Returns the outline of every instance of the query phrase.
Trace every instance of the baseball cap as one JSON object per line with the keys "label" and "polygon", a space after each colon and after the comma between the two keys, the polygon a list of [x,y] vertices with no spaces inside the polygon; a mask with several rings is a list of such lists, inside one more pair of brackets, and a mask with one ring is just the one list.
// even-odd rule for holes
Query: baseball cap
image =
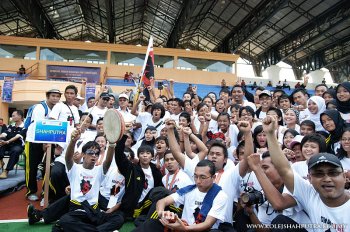
{"label": "baseball cap", "polygon": [[259,94],[259,98],[263,96],[264,95],[271,97],[272,96],[270,91],[268,90],[264,90]]}
{"label": "baseball cap", "polygon": [[83,100],[84,98],[79,95],[78,96],[77,94],[76,99]]}
{"label": "baseball cap", "polygon": [[46,94],[55,93],[57,93],[61,95],[62,93],[61,94],[60,90],[56,89],[51,89],[47,91]]}
{"label": "baseball cap", "polygon": [[291,143],[290,144],[290,149],[292,149],[295,145],[300,144],[301,144],[301,142],[304,137],[305,136],[300,135],[296,135],[293,139]]}
{"label": "baseball cap", "polygon": [[128,95],[124,94],[126,93],[123,93],[119,95],[118,99],[122,98],[126,98],[128,101],[129,99]]}
{"label": "baseball cap", "polygon": [[100,96],[101,100],[103,98],[109,98],[110,97],[108,93],[104,92],[103,93],[102,92]]}
{"label": "baseball cap", "polygon": [[326,163],[331,164],[337,167],[341,167],[343,169],[342,165],[339,159],[339,158],[332,154],[328,153],[320,153],[318,154],[313,156],[309,159],[308,164],[308,168],[309,170],[316,166],[317,165],[322,163]]}

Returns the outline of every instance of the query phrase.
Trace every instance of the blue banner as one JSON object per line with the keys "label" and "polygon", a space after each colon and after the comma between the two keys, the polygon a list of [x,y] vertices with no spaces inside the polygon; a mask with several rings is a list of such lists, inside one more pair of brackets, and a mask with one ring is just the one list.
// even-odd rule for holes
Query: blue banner
{"label": "blue banner", "polygon": [[86,94],[85,100],[87,103],[87,100],[91,97],[95,97],[96,85],[92,83],[87,83],[86,86],[86,91],[85,95]]}
{"label": "blue banner", "polygon": [[66,120],[65,122],[54,120],[44,120],[42,121],[36,121],[35,126],[35,130],[34,141],[38,143],[56,143],[60,142],[63,143],[67,142],[68,127],[68,123]]}
{"label": "blue banner", "polygon": [[81,82],[83,78],[88,83],[93,83],[98,84],[100,81],[100,73],[101,69],[98,67],[87,67],[69,66],[47,65],[47,79],[53,80],[52,79],[69,81],[76,82]]}
{"label": "blue banner", "polygon": [[2,101],[4,102],[11,103],[12,101],[13,90],[14,82],[15,77],[4,77],[4,79],[2,91]]}

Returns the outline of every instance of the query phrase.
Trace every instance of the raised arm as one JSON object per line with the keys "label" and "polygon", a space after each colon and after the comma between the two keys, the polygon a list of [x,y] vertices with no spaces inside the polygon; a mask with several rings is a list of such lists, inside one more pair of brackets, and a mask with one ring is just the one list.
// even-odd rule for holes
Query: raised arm
{"label": "raised arm", "polygon": [[288,194],[284,194],[280,193],[278,189],[273,185],[264,172],[261,166],[260,159],[260,154],[254,153],[247,158],[249,166],[251,169],[255,174],[264,192],[265,197],[267,198],[269,203],[271,203],[272,206],[274,210],[280,211],[294,206],[297,204],[294,198]]}
{"label": "raised arm", "polygon": [[171,119],[167,119],[165,122],[165,124],[167,128],[167,133],[168,137],[169,147],[173,155],[176,160],[180,165],[183,169],[185,162],[185,156],[181,151],[180,147],[176,139],[174,131],[175,126],[176,122],[175,121]]}
{"label": "raised arm", "polygon": [[124,134],[123,137],[117,142],[115,150],[115,161],[117,165],[119,171],[123,176],[127,178],[127,176],[128,170],[132,168],[132,164],[127,158],[124,153],[125,146],[125,142],[127,138],[126,134],[125,136]]}
{"label": "raised arm", "polygon": [[139,95],[139,97],[135,104],[134,104],[132,108],[131,113],[132,114],[136,116],[140,115],[139,114],[138,109],[138,107],[141,101],[145,100],[145,96],[143,95]]}
{"label": "raised arm", "polygon": [[274,165],[277,170],[282,178],[284,183],[288,190],[292,193],[294,192],[294,174],[288,160],[282,151],[275,135],[275,129],[276,131],[278,125],[278,121],[276,117],[270,116],[266,116],[266,117],[263,121],[263,129],[266,134],[267,138],[267,142],[269,145],[269,149],[271,158]]}
{"label": "raised arm", "polygon": [[192,151],[191,147],[190,140],[189,136],[192,134],[192,130],[188,127],[184,127],[183,129],[184,135],[184,145],[185,153],[188,157],[192,159],[194,158],[196,154],[193,152]]}
{"label": "raised arm", "polygon": [[74,130],[71,135],[71,139],[68,145],[67,150],[65,156],[66,165],[68,172],[72,167],[74,162],[73,160],[74,152],[74,148],[77,141],[80,137],[81,133],[80,130]]}
{"label": "raised arm", "polygon": [[244,154],[244,156],[242,160],[240,161],[239,166],[239,173],[241,177],[244,177],[246,174],[248,170],[248,166],[247,157],[251,155],[254,151],[254,147],[253,140],[251,132],[251,127],[249,122],[245,121],[239,121],[237,125],[237,126],[241,132],[242,130],[245,139]]}
{"label": "raised arm", "polygon": [[108,146],[106,159],[105,160],[103,163],[103,171],[105,175],[108,171],[110,167],[111,163],[113,159],[113,155],[115,151],[116,144],[109,144]]}

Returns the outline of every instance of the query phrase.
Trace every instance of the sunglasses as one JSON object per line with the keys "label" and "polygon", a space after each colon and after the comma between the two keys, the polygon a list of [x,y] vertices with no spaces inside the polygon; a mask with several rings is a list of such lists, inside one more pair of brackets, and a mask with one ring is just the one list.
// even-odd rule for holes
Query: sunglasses
{"label": "sunglasses", "polygon": [[88,150],[84,153],[91,156],[93,156],[94,155],[98,157],[99,156],[99,152],[95,152],[94,150]]}

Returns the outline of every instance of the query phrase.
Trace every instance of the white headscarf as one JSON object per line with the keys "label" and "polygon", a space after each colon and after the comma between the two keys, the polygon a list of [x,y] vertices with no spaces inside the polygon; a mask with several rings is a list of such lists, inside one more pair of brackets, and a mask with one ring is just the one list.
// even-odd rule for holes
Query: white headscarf
{"label": "white headscarf", "polygon": [[315,123],[315,127],[316,131],[325,131],[320,121],[320,114],[324,112],[326,110],[326,106],[325,101],[322,97],[318,96],[313,96],[307,100],[307,106],[311,100],[313,102],[317,105],[318,109],[317,113],[315,114],[311,113],[307,108],[307,113],[309,116],[305,119],[313,121]]}

